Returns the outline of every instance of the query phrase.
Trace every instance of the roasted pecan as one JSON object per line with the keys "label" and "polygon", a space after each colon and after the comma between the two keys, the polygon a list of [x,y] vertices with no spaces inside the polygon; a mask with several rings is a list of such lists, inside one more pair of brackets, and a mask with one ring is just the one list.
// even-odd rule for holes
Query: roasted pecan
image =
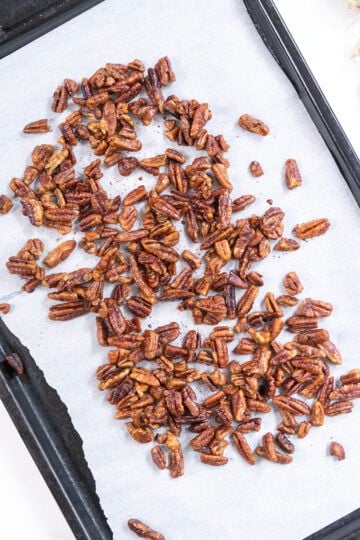
{"label": "roasted pecan", "polygon": [[298,299],[293,296],[284,295],[280,295],[276,300],[279,305],[284,306],[294,306],[298,303]]}
{"label": "roasted pecan", "polygon": [[299,306],[297,310],[298,315],[310,318],[315,317],[326,317],[331,315],[333,308],[332,304],[328,303],[318,300],[314,300],[310,298],[306,298]]}
{"label": "roasted pecan", "polygon": [[282,251],[292,251],[296,250],[300,248],[300,245],[296,240],[290,239],[284,237],[279,240],[279,241],[274,247],[275,250]]}
{"label": "roasted pecan", "polygon": [[340,461],[346,458],[346,456],[344,448],[340,443],[333,441],[330,444],[330,446],[329,451],[330,455],[335,457]]}
{"label": "roasted pecan", "polygon": [[285,164],[285,182],[288,189],[293,189],[296,187],[300,186],[302,184],[302,180],[299,169],[297,163],[295,159],[288,159]]}
{"label": "roasted pecan", "polygon": [[18,375],[22,375],[24,372],[24,366],[22,360],[19,355],[15,352],[6,356],[5,355],[5,360],[8,365],[13,369],[15,370]]}
{"label": "roasted pecan", "polygon": [[283,230],[283,225],[282,221],[284,217],[284,212],[280,208],[272,207],[267,210],[261,220],[260,227],[261,231],[267,238],[274,239],[281,237]]}
{"label": "roasted pecan", "polygon": [[23,132],[28,134],[49,132],[51,129],[48,123],[48,119],[42,119],[35,121],[28,124],[23,128]]}
{"label": "roasted pecan", "polygon": [[151,449],[151,456],[154,463],[157,467],[161,470],[165,469],[166,465],[166,458],[164,453],[160,445],[157,445]]}
{"label": "roasted pecan", "polygon": [[132,205],[137,202],[147,197],[147,191],[144,185],[142,185],[138,187],[129,192],[126,196],[123,201],[124,206],[127,206]]}
{"label": "roasted pecan", "polygon": [[91,305],[88,301],[84,300],[77,300],[79,301],[67,302],[63,303],[52,306],[49,310],[49,319],[59,321],[64,321],[72,319],[82,315],[89,312]]}
{"label": "roasted pecan", "polygon": [[55,112],[60,113],[64,111],[67,107],[68,103],[68,94],[65,86],[58,86],[58,87],[55,92],[53,97],[52,110]]}
{"label": "roasted pecan", "polygon": [[321,219],[316,219],[305,223],[296,225],[293,230],[296,237],[302,239],[307,239],[324,234],[328,230],[330,226],[330,221],[326,218],[319,218]]}
{"label": "roasted pecan", "polygon": [[119,214],[118,220],[122,229],[125,231],[130,231],[133,227],[136,221],[138,216],[138,212],[134,206],[130,205],[126,206],[124,206],[124,208],[120,215]]}
{"label": "roasted pecan", "polygon": [[174,449],[170,451],[170,457],[169,466],[170,474],[172,478],[176,478],[183,475],[184,473],[184,463],[182,450],[180,446],[179,447]]}
{"label": "roasted pecan", "polygon": [[269,135],[269,130],[268,126],[258,119],[248,114],[243,114],[238,121],[239,126],[245,130],[264,136]]}
{"label": "roasted pecan", "polygon": [[2,215],[6,214],[10,211],[13,206],[13,203],[10,198],[5,195],[0,195],[0,214],[2,214]]}
{"label": "roasted pecan", "polygon": [[249,166],[249,169],[251,176],[255,177],[259,177],[263,175],[264,173],[264,172],[259,162],[255,161],[252,161]]}
{"label": "roasted pecan", "polygon": [[244,316],[249,312],[252,307],[255,300],[258,295],[258,288],[253,285],[251,285],[246,291],[239,301],[237,305],[237,316],[240,317]]}
{"label": "roasted pecan", "polygon": [[0,303],[0,312],[4,315],[5,315],[9,312],[11,308],[10,304],[6,303]]}
{"label": "roasted pecan", "polygon": [[224,465],[228,462],[228,458],[224,456],[220,455],[215,455],[200,453],[200,458],[202,463],[214,466],[220,466]]}
{"label": "roasted pecan", "polygon": [[249,464],[254,465],[255,463],[255,456],[252,451],[248,443],[243,435],[237,430],[232,434],[232,438],[235,447],[239,453]]}
{"label": "roasted pecan", "polygon": [[294,296],[299,293],[302,292],[303,288],[299,278],[295,272],[288,272],[290,273],[286,274],[283,280],[283,283],[286,290],[289,295]]}
{"label": "roasted pecan", "polygon": [[52,268],[56,266],[61,262],[68,258],[76,246],[76,242],[73,240],[68,240],[58,245],[58,246],[48,253],[43,262],[48,266]]}
{"label": "roasted pecan", "polygon": [[255,196],[251,195],[244,195],[232,201],[232,208],[233,212],[236,212],[244,210],[248,205],[253,203],[256,199]]}
{"label": "roasted pecan", "polygon": [[295,452],[295,448],[293,444],[283,432],[279,432],[276,436],[276,441],[282,450],[290,454],[294,453]]}

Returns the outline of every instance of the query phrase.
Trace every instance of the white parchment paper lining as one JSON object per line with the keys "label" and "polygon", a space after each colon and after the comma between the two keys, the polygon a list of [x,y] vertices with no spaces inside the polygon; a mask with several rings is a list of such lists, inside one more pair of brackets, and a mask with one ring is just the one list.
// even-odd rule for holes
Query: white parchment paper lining
{"label": "white parchment paper lining", "polygon": [[[233,0],[189,0],[148,2],[144,0],[108,0],[1,61],[1,155],[0,165],[1,191],[6,193],[9,178],[21,175],[34,144],[56,141],[59,132],[35,136],[20,134],[26,122],[49,116],[55,127],[62,117],[51,113],[49,105],[53,91],[65,76],[79,80],[107,62],[127,62],[139,57],[149,66],[166,53],[171,59],[178,81],[164,92],[209,102],[213,113],[210,132],[224,134],[231,144],[230,157],[234,196],[250,192],[257,196],[257,202],[246,214],[265,211],[269,197],[286,211],[285,225],[288,236],[295,223],[326,216],[332,221],[332,227],[326,235],[307,242],[296,253],[272,255],[256,267],[265,277],[264,293],[270,290],[280,294],[282,277],[287,271],[297,270],[305,287],[303,295],[330,301],[335,307],[333,316],[324,323],[344,355],[344,365],[333,369],[336,375],[358,365],[358,329],[359,223],[356,204],[323,142],[290,84],[261,42],[241,2]],[[114,410],[97,389],[94,374],[96,367],[105,360],[106,351],[97,346],[92,315],[66,323],[54,323],[47,320],[46,312],[50,304],[43,289],[29,295],[20,292],[19,280],[4,270],[5,259],[19,250],[27,238],[41,236],[49,250],[60,239],[56,232],[33,229],[17,209],[1,219],[0,259],[1,263],[0,298],[13,304],[5,322],[28,347],[51,385],[55,387],[68,407],[75,426],[84,441],[85,454],[95,478],[102,505],[116,538],[133,538],[126,526],[127,518],[138,517],[164,533],[169,540],[264,539],[284,540],[301,538],[356,508],[360,473],[359,406],[352,415],[328,420],[322,429],[314,428],[306,439],[296,442],[297,452],[293,464],[282,467],[262,461],[255,467],[250,467],[231,449],[227,452],[230,464],[217,470],[201,464],[196,453],[185,450],[186,475],[173,481],[167,473],[156,471],[149,458],[150,445],[142,446],[133,442],[122,425],[113,420]],[[264,139],[244,132],[235,124],[238,116],[246,111],[267,121],[272,133]],[[151,156],[169,146],[158,120],[140,136],[144,141],[142,155]],[[289,156],[297,159],[303,175],[303,187],[290,192],[283,187],[283,164]],[[110,193],[122,193],[139,184],[137,173],[128,179],[120,178],[115,167],[106,173],[102,183]],[[176,319],[189,329],[193,325],[188,315],[174,313],[174,305],[162,306],[152,315],[151,324],[160,324]],[[326,454],[332,437],[345,445],[347,460],[337,463]],[[93,264],[91,258],[79,250],[58,269],[69,269]],[[254,158],[263,165],[266,174],[257,181],[249,176],[248,165]],[[79,168],[91,161],[91,150],[80,150]],[[144,183],[150,187],[154,179],[143,173]],[[254,447],[260,438],[260,433],[248,439]],[[272,418],[267,424],[274,429],[276,420]]]}

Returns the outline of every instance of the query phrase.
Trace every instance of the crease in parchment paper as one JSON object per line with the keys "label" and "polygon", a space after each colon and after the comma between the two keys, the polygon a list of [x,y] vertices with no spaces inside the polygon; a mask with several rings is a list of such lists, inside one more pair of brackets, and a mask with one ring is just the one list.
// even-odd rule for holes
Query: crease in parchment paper
{"label": "crease in parchment paper", "polygon": [[[252,192],[258,200],[243,216],[265,212],[269,197],[286,212],[285,233],[287,237],[296,223],[327,216],[333,224],[326,235],[301,244],[301,249],[292,253],[275,253],[254,267],[264,276],[265,284],[260,294],[283,292],[281,281],[286,272],[297,271],[305,288],[302,296],[331,301],[335,313],[323,323],[344,355],[344,365],[332,367],[336,376],[358,366],[357,324],[359,293],[356,281],[359,274],[359,223],[356,205],[347,186],[295,92],[259,38],[241,2],[233,0],[159,2],[108,0],[2,60],[1,142],[2,156],[0,164],[1,192],[7,193],[7,182],[14,176],[21,176],[34,145],[54,141],[60,136],[55,127],[65,115],[53,115],[49,105],[53,91],[64,77],[80,80],[108,62],[128,62],[138,57],[149,66],[164,54],[170,57],[178,80],[164,92],[208,102],[214,116],[208,127],[213,134],[222,133],[230,143],[231,178],[235,196]],[[41,369],[66,404],[74,424],[84,442],[84,452],[95,479],[102,506],[117,539],[133,538],[126,525],[127,519],[137,517],[162,532],[168,540],[239,540],[280,540],[299,539],[356,508],[360,471],[358,457],[360,450],[359,407],[350,415],[327,419],[324,428],[313,428],[307,438],[294,441],[297,449],[293,464],[284,467],[261,460],[255,467],[248,466],[230,446],[226,453],[230,462],[224,467],[214,469],[200,463],[198,454],[185,448],[185,476],[175,480],[155,469],[149,456],[151,445],[139,445],[130,438],[123,424],[114,420],[114,410],[98,390],[94,374],[97,366],[106,361],[107,351],[97,345],[93,314],[63,324],[47,320],[49,300],[44,289],[11,297],[12,308],[5,322],[28,348]],[[17,252],[29,237],[41,237],[50,251],[60,239],[55,231],[32,228],[17,206],[1,220],[0,260],[1,264],[0,298],[19,289],[18,277],[9,275],[4,267],[6,259]],[[123,194],[139,184],[139,175],[149,189],[155,180],[144,172],[122,179],[115,168],[107,170],[101,184],[111,193]],[[141,130],[143,145],[141,156],[151,156],[172,145],[163,136],[163,119],[157,117],[151,127]],[[180,321],[184,329],[194,327],[189,313],[176,311],[173,304],[156,306],[147,324],[157,325],[172,320]],[[243,112],[264,120],[271,128],[270,136],[264,138],[241,131],[235,122]],[[283,166],[287,158],[297,159],[303,178],[303,186],[290,192],[284,187]],[[25,123],[49,116],[55,132],[31,136],[20,134]],[[93,265],[93,259],[78,248],[58,269],[65,270]],[[344,445],[348,458],[338,463],[326,453],[332,437]],[[88,146],[78,145],[79,171],[94,158]],[[247,167],[252,160],[260,161],[265,173],[258,181],[250,177]],[[275,429],[278,419],[269,413],[263,429]],[[260,433],[248,437],[252,448],[260,441]],[[182,148],[187,157],[191,157],[190,149]]]}

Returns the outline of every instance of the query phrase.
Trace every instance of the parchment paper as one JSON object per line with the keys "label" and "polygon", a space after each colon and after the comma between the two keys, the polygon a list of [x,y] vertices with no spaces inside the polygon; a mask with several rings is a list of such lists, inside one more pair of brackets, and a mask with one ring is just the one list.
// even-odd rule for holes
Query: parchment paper
{"label": "parchment paper", "polygon": [[[7,185],[12,176],[21,176],[34,144],[56,141],[60,132],[31,136],[20,134],[25,123],[47,116],[53,118],[49,105],[54,90],[65,76],[79,80],[107,62],[127,62],[137,57],[150,66],[165,53],[171,58],[178,81],[165,92],[209,102],[214,116],[210,124],[212,133],[223,133],[230,143],[231,176],[235,195],[254,193],[258,200],[246,214],[265,211],[269,197],[286,211],[285,230],[288,236],[296,223],[319,217],[328,217],[333,225],[326,235],[304,243],[298,252],[272,255],[255,267],[265,276],[264,291],[282,292],[281,279],[287,271],[297,270],[304,285],[303,299],[307,296],[332,302],[335,307],[333,316],[324,323],[344,355],[344,365],[332,369],[336,375],[358,366],[359,242],[360,229],[356,204],[329,153],[290,84],[268,53],[252,25],[241,2],[230,0],[159,2],[108,0],[1,61],[1,157],[0,164],[1,192],[7,192]],[[19,293],[21,284],[17,276],[10,276],[4,268],[5,259],[18,251],[28,237],[41,236],[49,250],[56,245],[60,235],[31,227],[18,209],[1,218],[1,264],[0,299],[12,303],[12,309],[5,319],[10,328],[28,347],[51,385],[55,387],[68,407],[76,428],[83,439],[85,454],[95,478],[100,499],[116,538],[133,538],[126,526],[127,518],[137,517],[161,531],[171,540],[299,539],[356,508],[360,473],[359,405],[351,415],[326,420],[324,428],[314,428],[306,439],[295,441],[297,450],[293,464],[281,467],[261,460],[256,467],[249,466],[229,447],[229,465],[216,469],[200,464],[198,454],[185,450],[186,476],[172,481],[166,472],[156,471],[149,458],[150,445],[138,445],[131,440],[124,426],[113,419],[114,410],[97,389],[94,373],[97,366],[105,360],[107,352],[96,344],[93,314],[63,324],[47,320],[48,301],[45,290],[37,290],[32,294]],[[272,132],[264,139],[241,131],[235,120],[246,111],[268,122]],[[283,187],[283,164],[288,157],[297,158],[303,177],[303,187],[290,192]],[[157,121],[140,136],[148,141],[141,154],[151,156],[169,146]],[[108,170],[102,185],[112,193],[122,193],[139,184],[137,173],[128,179],[120,178],[115,168]],[[178,313],[171,305],[153,310],[152,325],[179,319],[188,328],[193,325],[189,315]],[[94,263],[91,257],[78,250],[59,269],[71,269]],[[343,444],[348,455],[345,461],[337,462],[326,454],[332,437]],[[248,165],[254,158],[263,165],[266,174],[256,181],[248,174]],[[79,162],[80,168],[93,158],[87,146]],[[278,420],[268,414],[264,426],[274,429]],[[261,434],[248,438],[253,447],[260,441]],[[150,187],[155,180],[142,173],[144,183]],[[55,126],[62,117],[56,114]]]}

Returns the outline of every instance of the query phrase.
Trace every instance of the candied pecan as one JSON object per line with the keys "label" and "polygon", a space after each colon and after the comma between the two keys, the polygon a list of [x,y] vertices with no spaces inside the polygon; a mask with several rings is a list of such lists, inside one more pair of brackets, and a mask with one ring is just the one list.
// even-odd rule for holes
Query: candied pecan
{"label": "candied pecan", "polygon": [[[279,452],[275,452],[276,459],[276,463],[281,464],[288,464],[292,462],[292,456],[283,454]],[[265,448],[260,446],[255,449],[255,453],[259,456],[268,459],[268,455],[265,449]]]}
{"label": "candied pecan", "polygon": [[332,304],[318,300],[314,300],[310,298],[306,298],[299,306],[296,313],[301,316],[312,318],[310,317],[326,317],[331,315],[333,308]]}
{"label": "candied pecan", "polygon": [[341,364],[342,362],[342,357],[336,346],[328,339],[329,335],[325,333],[326,331],[322,330],[322,334],[325,339],[324,339],[320,341],[319,340],[318,338],[319,346],[318,344],[320,351],[321,351],[325,354],[327,359],[331,362],[335,364]]}
{"label": "candied pecan", "polygon": [[73,240],[69,240],[60,244],[55,248],[47,254],[43,261],[46,265],[52,268],[56,266],[61,262],[68,258],[76,246],[76,242]]}
{"label": "candied pecan", "polygon": [[36,121],[35,121],[28,124],[23,128],[23,132],[26,133],[30,134],[37,133],[43,133],[51,131],[51,129],[48,123],[48,119],[41,119]]}
{"label": "candied pecan", "polygon": [[153,68],[149,68],[147,76],[144,78],[145,88],[148,95],[153,104],[158,108],[161,113],[163,113],[164,101],[163,94],[161,88],[161,82],[158,75],[162,74],[159,69],[156,72]]}
{"label": "candied pecan", "polygon": [[252,285],[250,285],[250,286],[246,291],[239,301],[237,305],[237,316],[240,317],[244,316],[249,312],[252,307],[255,300],[258,295],[258,290],[256,286]]}
{"label": "candied pecan", "polygon": [[232,211],[235,212],[241,211],[245,209],[248,205],[253,203],[256,199],[255,196],[251,195],[244,195],[232,201]]}
{"label": "candied pecan", "polygon": [[310,419],[312,427],[313,426],[319,426],[323,425],[324,421],[324,408],[321,402],[319,401],[314,401],[311,408]]}
{"label": "candied pecan", "polygon": [[276,436],[276,441],[282,450],[290,454],[294,453],[295,452],[295,448],[293,444],[283,432],[279,432]]}
{"label": "candied pecan", "polygon": [[218,455],[214,455],[202,453],[201,452],[200,457],[202,463],[214,466],[220,466],[224,465],[228,462],[228,458],[224,456]]}
{"label": "candied pecan", "polygon": [[67,107],[68,105],[68,94],[66,88],[66,87],[61,85],[57,87],[56,91],[54,93],[52,107],[51,107],[54,112],[60,113],[64,111]]}
{"label": "candied pecan", "polygon": [[234,188],[233,187],[229,179],[229,175],[226,167],[221,163],[216,163],[211,166],[211,169],[217,181],[221,187],[225,189],[231,190]]}
{"label": "candied pecan", "polygon": [[170,453],[170,457],[169,468],[171,477],[174,478],[181,476],[184,474],[184,464],[183,455],[180,445],[179,447],[171,450]]}
{"label": "candied pecan", "polygon": [[316,219],[305,223],[296,225],[293,230],[296,237],[302,239],[307,239],[324,234],[328,230],[330,226],[330,221],[326,218],[319,218],[321,219]]}
{"label": "candied pecan", "polygon": [[132,205],[137,202],[147,197],[147,191],[144,185],[142,185],[138,187],[129,192],[126,196],[123,201],[124,206],[127,206]]}
{"label": "candied pecan", "polygon": [[284,306],[294,306],[298,303],[298,299],[293,296],[284,295],[280,295],[276,300],[279,305]]}
{"label": "candied pecan", "polygon": [[285,164],[285,182],[288,189],[293,189],[302,185],[302,180],[299,169],[297,163],[295,159],[288,159]]}
{"label": "candied pecan", "polygon": [[4,215],[8,213],[11,209],[13,207],[13,203],[10,198],[5,195],[0,195],[0,214]]}
{"label": "candied pecan", "polygon": [[127,232],[131,230],[134,225],[136,221],[138,216],[138,212],[134,206],[132,205],[127,205],[129,206],[124,206],[124,207],[121,213],[118,218],[118,221],[122,229]]}
{"label": "candied pecan", "polygon": [[264,136],[269,135],[269,129],[267,125],[260,120],[248,114],[244,114],[240,116],[238,122],[239,126],[245,130]]}
{"label": "candied pecan", "polygon": [[336,457],[339,461],[344,460],[346,456],[344,448],[340,443],[333,441],[330,444],[329,451],[330,455]]}
{"label": "candied pecan", "polygon": [[24,366],[22,360],[19,355],[15,352],[6,356],[5,355],[5,360],[8,365],[13,369],[15,370],[18,375],[22,375],[24,372]]}
{"label": "candied pecan", "polygon": [[295,272],[288,272],[290,273],[286,274],[283,280],[283,283],[286,290],[289,295],[294,296],[299,293],[302,292],[303,288],[299,278]]}
{"label": "candied pecan", "polygon": [[78,88],[78,83],[76,83],[76,81],[66,78],[68,79],[64,79],[64,85],[68,94],[72,97],[77,92]]}
{"label": "candied pecan", "polygon": [[342,414],[346,414],[351,412],[354,405],[351,401],[345,400],[340,400],[325,407],[325,414],[328,416],[336,416]]}
{"label": "candied pecan", "polygon": [[44,210],[41,202],[34,198],[26,197],[21,198],[21,203],[23,207],[23,214],[28,217],[32,225],[39,227],[43,224]]}
{"label": "candied pecan", "polygon": [[255,457],[248,443],[242,433],[237,430],[232,434],[232,439],[234,443],[235,447],[239,453],[243,458],[246,461],[251,465],[255,465]]}
{"label": "candied pecan", "polygon": [[160,445],[157,445],[151,449],[151,456],[154,463],[157,467],[161,470],[165,469],[166,465],[166,458],[164,453]]}
{"label": "candied pecan", "polygon": [[249,169],[251,176],[255,177],[259,177],[263,175],[264,173],[264,172],[259,162],[255,161],[252,161],[249,166]]}
{"label": "candied pecan", "polygon": [[[329,338],[329,334],[327,330],[323,329],[313,329],[315,330],[310,330],[302,332],[296,336],[295,341],[301,344],[319,345],[325,343],[323,342],[328,342]],[[334,362],[337,363],[342,363],[340,362]]]}
{"label": "candied pecan", "polygon": [[261,232],[268,238],[273,239],[277,239],[282,235],[283,229],[283,225],[282,221],[284,217],[284,212],[280,208],[272,207],[266,211],[261,219],[260,228]]}
{"label": "candied pecan", "polygon": [[351,383],[349,384],[344,384],[341,386],[332,391],[329,396],[330,400],[341,399],[349,399],[356,398],[360,397],[360,383]]}
{"label": "candied pecan", "polygon": [[11,308],[10,304],[6,303],[0,303],[0,312],[4,315],[5,315],[9,312]]}
{"label": "candied pecan", "polygon": [[49,318],[52,320],[61,321],[65,321],[82,315],[90,311],[90,302],[83,300],[79,300],[77,301],[67,302],[55,305],[50,307],[49,312]]}
{"label": "candied pecan", "polygon": [[275,250],[280,251],[292,251],[296,250],[300,248],[300,245],[296,240],[290,239],[284,237],[279,240],[279,241],[274,247]]}

